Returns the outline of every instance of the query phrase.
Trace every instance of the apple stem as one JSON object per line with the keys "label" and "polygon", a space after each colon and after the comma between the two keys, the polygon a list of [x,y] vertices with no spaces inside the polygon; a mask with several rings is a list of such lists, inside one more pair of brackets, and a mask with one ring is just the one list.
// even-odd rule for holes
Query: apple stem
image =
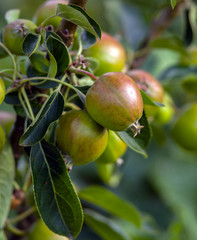
{"label": "apple stem", "polygon": [[91,73],[85,70],[79,69],[72,66],[72,67],[69,68],[69,71],[73,73],[84,75],[86,75],[93,79],[93,80],[97,80],[99,78],[97,77]]}
{"label": "apple stem", "polygon": [[141,129],[145,126],[141,126],[139,122],[137,121],[131,125],[129,129],[134,133],[133,139],[134,138],[138,135],[136,134],[140,134]]}

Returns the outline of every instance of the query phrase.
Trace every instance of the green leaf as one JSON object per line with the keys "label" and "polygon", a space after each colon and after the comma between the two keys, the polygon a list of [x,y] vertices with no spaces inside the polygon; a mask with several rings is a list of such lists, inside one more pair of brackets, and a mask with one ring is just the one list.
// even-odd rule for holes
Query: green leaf
{"label": "green leaf", "polygon": [[130,148],[136,152],[140,153],[141,154],[145,157],[147,157],[146,149],[150,142],[152,137],[152,134],[151,129],[147,120],[145,113],[143,113],[143,115],[139,122],[140,122],[140,125],[144,127],[140,130],[140,134],[136,134],[138,135],[134,138],[134,134],[129,128],[127,131],[117,132],[117,133],[120,137],[127,145]]}
{"label": "green leaf", "polygon": [[7,11],[5,15],[5,18],[8,24],[18,19],[20,14],[20,9],[12,9],[8,11]]}
{"label": "green leaf", "polygon": [[[77,87],[72,88],[77,94],[84,106],[85,106],[85,95],[83,93],[83,89],[85,92],[85,89],[89,88],[89,86],[87,87],[81,87],[77,86]],[[82,92],[81,90],[82,88]]]}
{"label": "green leaf", "polygon": [[62,18],[75,24],[80,26],[95,36],[101,38],[101,31],[100,27],[84,10],[80,7],[76,5],[68,5],[58,4],[56,10],[56,15],[62,17]]}
{"label": "green leaf", "polygon": [[[81,92],[81,93],[86,94],[90,87],[91,86],[75,86],[75,88]],[[84,96],[85,96],[85,95],[84,94]]]}
{"label": "green leaf", "polygon": [[64,99],[62,95],[59,91],[60,90],[55,90],[51,96],[47,99],[39,112],[35,119],[30,125],[22,136],[20,140],[20,144],[24,146],[30,146],[35,144],[39,142],[44,136],[47,131],[48,127],[50,126],[52,122],[56,121],[61,115],[63,111],[64,107]]}
{"label": "green leaf", "polygon": [[87,187],[79,192],[79,196],[80,198],[96,205],[106,210],[112,214],[116,216],[124,219],[132,223],[138,227],[142,226],[141,225],[141,217],[139,212],[135,206],[130,203],[123,200],[118,197],[111,192],[104,188],[99,186],[90,186],[92,187]]}
{"label": "green leaf", "polygon": [[81,230],[83,222],[83,214],[80,202],[71,181],[64,161],[59,151],[54,145],[50,144],[43,140],[43,141],[33,146],[31,152],[30,157],[32,172],[34,189],[34,193],[37,206],[39,212],[41,217],[50,230],[58,234],[66,236],[72,239],[77,237]]}
{"label": "green leaf", "polygon": [[30,57],[36,50],[38,47],[40,43],[41,39],[41,35],[29,33],[25,38],[23,42],[23,44],[22,48],[24,53]]}
{"label": "green leaf", "polygon": [[170,0],[172,8],[173,10],[176,5],[177,1],[177,0]]}
{"label": "green leaf", "polygon": [[0,240],[7,240],[7,238],[4,232],[2,231],[0,231]]}
{"label": "green leaf", "polygon": [[30,60],[32,65],[35,70],[41,73],[48,73],[49,66],[49,62],[46,58],[46,53],[40,52],[41,51],[33,53],[30,57]]}
{"label": "green leaf", "polygon": [[86,49],[93,45],[96,41],[97,40],[96,37],[89,32],[85,30],[83,30],[81,36],[81,38],[83,49]]}
{"label": "green leaf", "polygon": [[91,210],[87,210],[84,212],[85,216],[85,221],[87,225],[91,228],[104,240],[131,240],[129,237],[121,227],[114,221],[113,220],[103,216]]}
{"label": "green leaf", "polygon": [[142,90],[140,90],[143,101],[143,104],[146,105],[158,106],[159,105],[160,107],[161,103],[158,103],[154,101]]}
{"label": "green leaf", "polygon": [[15,166],[14,159],[11,147],[8,142],[5,145],[3,150],[1,154],[0,155],[0,229],[2,229],[7,218],[9,212],[11,199],[12,194],[14,177],[15,173]]}
{"label": "green leaf", "polygon": [[57,64],[57,74],[60,75],[64,74],[70,63],[70,56],[67,48],[62,41],[59,40],[51,35],[47,38],[46,44],[48,52],[50,52],[50,60],[52,54]]}
{"label": "green leaf", "polygon": [[56,78],[55,77],[57,73],[57,64],[56,60],[49,50],[48,51],[48,52],[50,60],[49,68],[48,75],[47,76],[52,78]]}
{"label": "green leaf", "polygon": [[173,36],[168,36],[166,37],[162,37],[155,39],[151,41],[150,46],[153,48],[157,48],[168,49],[179,52],[179,53],[186,54],[186,51],[183,41],[177,37]]}

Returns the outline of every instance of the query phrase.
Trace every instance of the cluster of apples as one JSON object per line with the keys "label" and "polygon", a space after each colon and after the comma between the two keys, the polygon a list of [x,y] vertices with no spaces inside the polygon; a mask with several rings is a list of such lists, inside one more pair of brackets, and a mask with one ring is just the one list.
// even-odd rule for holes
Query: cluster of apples
{"label": "cluster of apples", "polygon": [[[142,70],[135,70],[125,71],[126,59],[126,53],[122,45],[115,39],[107,33],[103,33],[101,39],[88,49],[85,50],[81,53],[86,57],[97,58],[99,65],[94,74],[99,77],[87,92],[85,106],[85,110],[73,110],[63,114],[59,121],[56,131],[56,136],[57,144],[63,153],[69,155],[75,165],[82,165],[97,160],[103,163],[116,162],[119,157],[125,152],[126,146],[115,132],[118,131],[124,131],[130,128],[135,129],[134,136],[139,132],[141,127],[138,122],[142,115],[144,110],[147,116],[160,124],[166,124],[171,118],[174,113],[173,102],[171,98],[164,90],[161,84],[150,74]],[[50,0],[42,4],[36,12],[33,21],[23,19],[19,19],[9,24],[4,28],[3,35],[3,42],[10,52],[16,55],[24,55],[22,48],[23,40],[28,33],[36,33],[39,26],[52,26],[54,32],[58,27],[62,18],[56,16],[49,18],[50,16],[55,15],[55,11],[57,3],[67,4],[67,0]],[[153,100],[164,104],[165,106],[160,108],[147,105],[143,105],[140,89],[146,92]],[[115,142],[120,145],[120,149],[119,153],[113,148],[111,142]],[[0,97],[5,95],[5,89],[0,81],[2,92]],[[116,155],[112,153],[116,151]]]}

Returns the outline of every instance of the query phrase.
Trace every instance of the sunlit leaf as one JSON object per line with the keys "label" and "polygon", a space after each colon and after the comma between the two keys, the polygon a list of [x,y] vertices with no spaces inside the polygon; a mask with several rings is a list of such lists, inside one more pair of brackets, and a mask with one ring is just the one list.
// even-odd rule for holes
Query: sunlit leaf
{"label": "sunlit leaf", "polygon": [[19,10],[21,9],[12,9],[8,11],[7,11],[5,15],[5,18],[8,24],[18,19],[21,11]]}
{"label": "sunlit leaf", "polygon": [[47,130],[51,123],[57,120],[61,115],[63,111],[64,107],[64,99],[61,93],[57,90],[55,90],[51,96],[47,99],[42,107],[34,121],[32,122],[23,135],[20,140],[20,144],[24,146],[30,146],[35,144],[41,140],[44,136]]}
{"label": "sunlit leaf", "polygon": [[56,10],[56,15],[62,17],[62,18],[75,24],[80,26],[95,36],[100,38],[101,36],[101,30],[99,26],[84,10],[80,7],[76,5],[68,5],[58,4]]}
{"label": "sunlit leaf", "polygon": [[23,44],[22,48],[24,53],[30,57],[36,50],[38,47],[40,43],[41,39],[41,35],[29,33],[25,38],[23,42]]}
{"label": "sunlit leaf", "polygon": [[176,7],[177,0],[170,0],[171,5],[174,10],[175,5]]}

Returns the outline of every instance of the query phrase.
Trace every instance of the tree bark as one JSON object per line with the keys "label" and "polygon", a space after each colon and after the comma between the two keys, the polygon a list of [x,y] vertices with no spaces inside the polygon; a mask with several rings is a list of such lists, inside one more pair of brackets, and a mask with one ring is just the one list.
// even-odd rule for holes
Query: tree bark
{"label": "tree bark", "polygon": [[[64,19],[62,19],[59,27],[57,31],[57,33],[63,40],[63,41],[68,48],[72,43],[74,38],[74,35],[77,29],[77,25],[74,24]],[[69,4],[74,4],[79,6],[83,8],[84,9],[86,5],[87,1],[88,0],[69,0]]]}

